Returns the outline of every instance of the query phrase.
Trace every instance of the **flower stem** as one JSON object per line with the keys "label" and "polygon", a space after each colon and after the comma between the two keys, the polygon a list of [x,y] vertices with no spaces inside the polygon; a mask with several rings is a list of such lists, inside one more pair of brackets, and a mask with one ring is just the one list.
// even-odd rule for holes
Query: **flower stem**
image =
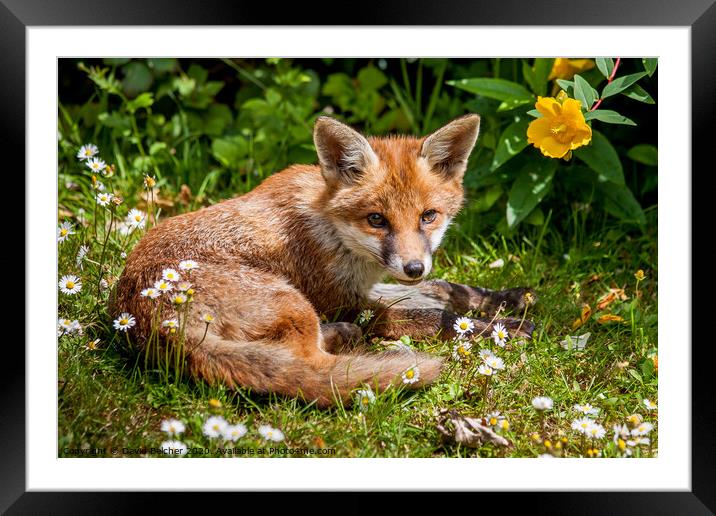
{"label": "flower stem", "polygon": [[[613,80],[616,74],[618,68],[620,64],[621,58],[617,56],[614,67],[610,75],[607,79],[607,84],[610,84]],[[589,111],[595,111],[600,105],[604,99],[600,98],[592,107]]]}

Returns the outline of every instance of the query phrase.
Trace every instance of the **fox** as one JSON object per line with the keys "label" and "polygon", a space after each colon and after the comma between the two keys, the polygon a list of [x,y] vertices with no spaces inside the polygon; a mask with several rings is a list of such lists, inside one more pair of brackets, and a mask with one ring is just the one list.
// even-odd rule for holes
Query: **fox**
{"label": "fox", "polygon": [[[455,338],[457,314],[485,312],[471,319],[476,332],[490,331],[498,322],[505,326],[512,337],[530,338],[535,324],[524,317],[486,318],[506,307],[523,311],[534,301],[533,290],[522,287],[498,291],[429,278],[434,254],[465,201],[463,182],[469,157],[477,141],[481,116],[471,113],[455,119],[425,137],[397,135],[382,137],[366,136],[335,118],[320,115],[314,123],[313,136],[318,163],[313,165],[293,165],[270,176],[248,193],[191,212],[166,218],[144,234],[129,255],[110,302],[111,314],[131,313],[137,322],[129,331],[140,350],[150,337],[157,304],[139,294],[180,261],[191,260],[198,266],[191,272],[193,297],[185,328],[186,369],[191,377],[211,383],[300,398],[324,407],[350,401],[352,390],[367,385],[381,392],[392,385],[418,389],[434,382],[442,371],[445,359],[434,354],[403,348],[369,352],[364,348],[368,336],[386,339]],[[353,321],[366,309],[373,313],[368,335]],[[162,346],[172,346],[175,340],[162,333]],[[214,322],[207,324],[201,314],[211,314]]]}

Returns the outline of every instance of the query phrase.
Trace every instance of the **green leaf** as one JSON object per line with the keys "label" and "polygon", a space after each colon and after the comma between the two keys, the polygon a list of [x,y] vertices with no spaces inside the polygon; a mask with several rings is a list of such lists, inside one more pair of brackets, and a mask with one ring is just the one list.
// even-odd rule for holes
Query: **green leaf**
{"label": "green leaf", "polygon": [[573,97],[574,83],[575,82],[567,80],[561,79],[557,79],[556,81],[560,88],[566,92],[569,96]]}
{"label": "green leaf", "polygon": [[112,66],[116,66],[125,64],[131,61],[131,58],[103,58],[102,60],[104,64],[107,64]]}
{"label": "green leaf", "polygon": [[543,226],[545,219],[544,213],[540,207],[538,206],[524,219],[524,223],[536,226]]}
{"label": "green leaf", "polygon": [[633,147],[627,152],[627,156],[634,161],[651,166],[657,166],[658,162],[658,150],[654,145],[646,144],[638,144]]}
{"label": "green leaf", "polygon": [[532,67],[529,66],[526,61],[523,61],[523,75],[531,90],[537,95],[543,96],[547,93],[548,79],[549,75],[553,66],[554,60],[553,58],[536,58]]}
{"label": "green leaf", "polygon": [[517,99],[512,99],[501,102],[497,109],[497,112],[503,112],[512,110],[525,105],[534,103],[534,98],[524,98],[520,99]]}
{"label": "green leaf", "polygon": [[642,62],[645,70],[649,76],[649,77],[653,76],[653,75],[656,70],[658,62],[658,58],[642,58]]}
{"label": "green leaf", "polygon": [[217,138],[212,141],[212,153],[219,162],[226,167],[235,167],[240,159],[248,155],[249,147],[247,142],[239,135],[223,138]]}
{"label": "green leaf", "polygon": [[611,74],[613,70],[614,66],[614,60],[611,58],[606,58],[600,57],[596,59],[596,65],[598,69],[605,78],[608,78]]}
{"label": "green leaf", "polygon": [[624,185],[624,178],[623,169],[617,153],[607,138],[599,132],[593,129],[591,143],[574,151],[574,155],[588,165],[591,169],[597,173],[600,182],[610,182],[620,185]]}
{"label": "green leaf", "polygon": [[466,91],[501,101],[516,99],[529,99],[533,98],[532,94],[521,85],[504,79],[488,78],[473,78],[450,81],[446,83],[450,85]]}
{"label": "green leaf", "polygon": [[528,163],[519,173],[510,191],[507,204],[506,215],[508,225],[511,229],[521,222],[539,203],[549,190],[557,165],[557,160],[543,158],[533,162]]}
{"label": "green leaf", "polygon": [[500,136],[495,154],[491,166],[492,171],[496,169],[519,153],[528,145],[526,132],[527,130],[528,122],[525,118],[509,125]]}
{"label": "green leaf", "polygon": [[645,72],[640,72],[615,79],[610,83],[605,86],[602,92],[601,98],[606,98],[622,92],[631,86],[648,73]]}
{"label": "green leaf", "polygon": [[167,149],[167,144],[164,142],[156,142],[152,143],[149,149],[149,153],[152,157],[153,156]]}
{"label": "green leaf", "polygon": [[612,215],[623,221],[630,222],[634,222],[642,226],[646,224],[646,218],[640,205],[629,188],[625,185],[619,185],[612,183],[604,183],[599,185],[599,189],[603,195],[605,200],[605,210]]}
{"label": "green leaf", "polygon": [[634,84],[629,88],[620,93],[632,99],[645,103],[650,104],[654,104],[655,102],[651,96],[638,84]]}
{"label": "green leaf", "polygon": [[173,58],[150,58],[146,60],[149,68],[153,69],[156,73],[161,74],[173,71],[177,68],[178,63],[177,59]]}
{"label": "green leaf", "polygon": [[629,125],[636,126],[636,123],[620,114],[615,111],[609,110],[600,110],[596,110],[585,113],[585,120],[590,120],[595,119],[607,123]]}
{"label": "green leaf", "polygon": [[533,109],[528,111],[525,113],[536,118],[541,118],[542,116],[542,114],[537,109]]}
{"label": "green leaf", "polygon": [[589,83],[579,75],[574,75],[574,97],[581,102],[585,110],[589,110],[595,101],[596,97],[593,89]]}
{"label": "green leaf", "polygon": [[152,92],[144,92],[132,100],[128,101],[126,106],[129,112],[132,113],[136,112],[139,108],[147,108],[153,105],[154,101],[153,94]]}
{"label": "green leaf", "polygon": [[383,72],[371,65],[361,69],[358,73],[357,78],[361,88],[369,90],[378,90],[388,83],[388,80]]}
{"label": "green leaf", "polygon": [[471,203],[470,208],[479,214],[490,210],[496,201],[503,195],[503,188],[499,185],[493,185],[487,188],[483,191],[477,194]]}
{"label": "green leaf", "polygon": [[130,97],[134,97],[139,93],[148,90],[154,81],[153,75],[145,63],[138,61],[133,61],[123,66],[124,77],[121,83],[125,94]]}

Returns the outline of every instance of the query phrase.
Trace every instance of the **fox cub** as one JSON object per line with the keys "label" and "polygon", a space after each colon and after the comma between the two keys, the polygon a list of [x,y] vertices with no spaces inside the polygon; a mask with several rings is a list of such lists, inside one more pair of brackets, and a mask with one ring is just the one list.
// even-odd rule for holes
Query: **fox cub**
{"label": "fox cub", "polygon": [[[127,311],[137,318],[132,337],[142,346],[150,334],[155,305],[139,293],[160,278],[164,268],[175,267],[182,260],[195,260],[199,266],[190,275],[196,291],[186,329],[187,368],[193,377],[314,400],[322,407],[350,398],[351,390],[364,383],[380,390],[401,381],[401,375],[411,368],[418,371],[409,387],[420,387],[437,379],[443,361],[437,356],[408,350],[364,354],[350,348],[361,340],[361,328],[348,322],[322,323],[319,313],[353,322],[362,309],[372,309],[375,315],[369,326],[371,334],[397,340],[401,335],[454,337],[455,314],[470,311],[493,313],[502,304],[521,311],[531,299],[523,288],[498,292],[436,280],[424,281],[432,269],[432,256],[463,202],[462,181],[468,158],[478,137],[480,117],[471,113],[453,121],[424,138],[405,137],[367,138],[346,125],[329,117],[319,117],[313,130],[319,165],[295,165],[273,175],[249,193],[194,212],[169,218],[146,233],[130,254],[111,303],[112,315]],[[530,337],[534,325],[529,321],[508,318],[496,320],[505,325],[512,336]],[[476,331],[490,331],[491,318],[473,319]],[[201,318],[205,312],[216,318],[209,327]],[[378,283],[388,275],[398,284]],[[163,345],[172,346],[172,339],[165,339]],[[166,308],[162,318],[172,317]]]}

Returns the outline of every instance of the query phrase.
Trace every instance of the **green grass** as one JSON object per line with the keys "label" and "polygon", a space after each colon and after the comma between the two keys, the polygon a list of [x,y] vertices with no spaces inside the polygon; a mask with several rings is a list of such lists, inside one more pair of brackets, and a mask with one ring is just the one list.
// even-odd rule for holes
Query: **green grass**
{"label": "green grass", "polygon": [[[75,224],[76,232],[59,245],[59,276],[74,272],[83,278],[83,290],[75,296],[59,295],[60,315],[81,321],[84,335],[66,335],[59,339],[58,358],[59,456],[73,456],[71,449],[105,448],[104,456],[158,456],[158,453],[123,453],[122,448],[156,448],[167,438],[160,429],[161,420],[172,417],[184,421],[188,430],[179,438],[190,448],[209,449],[209,453],[190,454],[195,457],[220,456],[219,448],[233,446],[276,457],[289,455],[269,453],[270,448],[333,449],[337,457],[535,457],[547,451],[544,440],[554,443],[567,438],[558,455],[584,457],[588,448],[597,447],[603,457],[620,456],[612,441],[612,427],[636,412],[655,425],[649,446],[636,447],[634,456],[655,456],[658,445],[655,411],[647,412],[641,400],[657,401],[657,375],[651,358],[657,352],[657,283],[656,238],[652,235],[639,236],[617,225],[588,231],[580,213],[575,213],[569,232],[559,233],[549,225],[524,231],[521,237],[505,238],[496,233],[480,236],[479,216],[468,208],[448,234],[443,248],[437,253],[432,277],[497,289],[521,286],[534,286],[540,301],[526,315],[538,324],[532,340],[520,345],[511,341],[503,350],[486,341],[472,348],[491,347],[507,364],[485,387],[484,378],[474,374],[477,362],[459,363],[449,358],[444,373],[434,385],[418,391],[388,389],[364,412],[356,408],[321,409],[296,399],[229,389],[145,369],[126,350],[125,334],[116,334],[106,313],[107,290],[98,288],[100,275],[111,280],[122,272],[121,250],[129,250],[139,235],[124,237],[104,230],[111,212],[101,209],[96,234],[87,185],[77,191],[61,193],[61,213],[76,215],[78,206],[86,206],[86,226]],[[513,444],[508,448],[486,443],[475,449],[443,440],[437,428],[439,410],[452,409],[468,417],[481,417],[498,410],[508,420],[510,429],[498,432]],[[607,437],[592,444],[570,429],[574,403],[591,403],[602,409],[595,419],[607,429]],[[209,415],[223,415],[230,423],[244,422],[250,432],[234,444],[202,436],[202,424]],[[450,357],[452,344],[434,339],[411,343],[414,347]],[[287,439],[281,443],[265,443],[256,432],[261,423],[282,429]],[[603,311],[596,310],[597,300],[612,287],[623,288],[627,299],[616,301]],[[563,350],[559,343],[566,335],[592,334],[584,350]],[[555,404],[542,421],[530,401],[536,396],[550,396]],[[82,241],[92,247],[81,272],[75,264],[75,256]],[[571,329],[585,302],[595,312],[581,328]],[[599,324],[597,318],[607,312],[623,317],[623,322]],[[120,177],[112,187],[126,192],[138,188]],[[489,264],[500,257],[506,262],[502,268],[488,268]],[[91,351],[84,346],[95,338],[101,339],[98,348]],[[634,273],[643,269],[647,278],[637,285]],[[212,409],[208,400],[218,399],[222,406]],[[125,214],[131,201],[115,209]]]}

